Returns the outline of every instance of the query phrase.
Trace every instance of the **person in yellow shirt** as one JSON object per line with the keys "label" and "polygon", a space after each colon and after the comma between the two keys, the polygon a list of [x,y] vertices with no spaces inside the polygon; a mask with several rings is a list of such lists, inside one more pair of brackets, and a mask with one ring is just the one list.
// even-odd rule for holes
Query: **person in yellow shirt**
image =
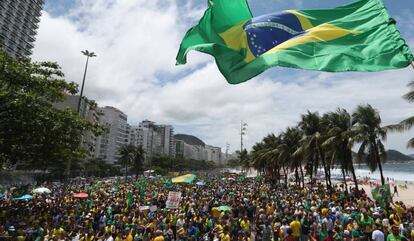
{"label": "person in yellow shirt", "polygon": [[268,216],[273,214],[274,210],[274,208],[272,204],[270,203],[268,203],[266,207],[266,215]]}
{"label": "person in yellow shirt", "polygon": [[129,229],[128,227],[125,231],[124,235],[124,239],[122,240],[127,241],[133,241],[133,238],[132,233]]}
{"label": "person in yellow shirt", "polygon": [[157,230],[155,233],[155,237],[156,236],[153,240],[154,241],[163,241],[165,240],[163,234],[162,236],[162,232],[161,230]]}
{"label": "person in yellow shirt", "polygon": [[224,232],[221,238],[221,241],[231,241],[231,238],[229,228],[227,225],[224,229]]}
{"label": "person in yellow shirt", "polygon": [[219,212],[217,207],[213,207],[215,208],[212,208],[212,214],[214,218],[218,218],[220,216],[220,212]]}
{"label": "person in yellow shirt", "polygon": [[300,237],[301,233],[301,224],[299,220],[298,221],[299,217],[297,216],[295,216],[295,219],[289,224],[291,225],[289,225],[292,231],[292,234],[295,239],[296,240],[298,241]]}
{"label": "person in yellow shirt", "polygon": [[244,231],[248,231],[249,233],[250,229],[250,221],[249,221],[247,216],[243,216],[245,217],[240,221],[240,226],[243,230]]}
{"label": "person in yellow shirt", "polygon": [[59,228],[54,228],[53,231],[53,236],[55,236],[59,239],[63,239],[64,231],[65,230],[61,227],[57,227]]}

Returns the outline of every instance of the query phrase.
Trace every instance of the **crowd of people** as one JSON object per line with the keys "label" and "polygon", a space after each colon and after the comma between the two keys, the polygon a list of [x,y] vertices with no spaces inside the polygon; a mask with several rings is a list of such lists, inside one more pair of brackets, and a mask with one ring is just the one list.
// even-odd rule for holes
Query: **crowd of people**
{"label": "crowd of people", "polygon": [[[173,241],[196,240],[229,241],[233,240],[248,241],[260,240],[267,241],[300,241],[367,240],[382,241],[414,240],[414,209],[398,202],[382,207],[376,202],[370,199],[363,190],[348,190],[339,186],[329,190],[325,187],[317,184],[300,187],[295,185],[277,184],[258,178],[230,178],[223,174],[197,176],[205,182],[199,183],[166,185],[166,181],[161,178],[149,180],[145,178],[124,180],[115,178],[76,180],[64,185],[44,184],[51,190],[50,194],[38,195],[29,200],[15,200],[11,198],[3,198],[0,202],[0,240],[37,241],[59,241],[63,240],[76,241]],[[178,208],[167,208],[166,202],[170,191],[182,192]],[[79,192],[89,192],[89,198],[79,198],[72,195]],[[231,207],[222,211],[221,206]]]}

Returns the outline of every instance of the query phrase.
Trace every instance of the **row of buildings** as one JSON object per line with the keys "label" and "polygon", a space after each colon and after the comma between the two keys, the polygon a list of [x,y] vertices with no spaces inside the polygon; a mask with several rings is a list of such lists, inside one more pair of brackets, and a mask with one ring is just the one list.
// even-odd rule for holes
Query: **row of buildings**
{"label": "row of buildings", "polygon": [[[156,156],[166,156],[175,157],[184,160],[188,159],[212,161],[218,164],[222,164],[226,162],[226,155],[222,153],[221,148],[206,144],[198,138],[194,136],[183,134],[175,134],[173,125],[160,124],[147,120],[142,121],[136,125],[128,123],[127,115],[120,110],[112,106],[98,107],[94,101],[90,101],[83,98],[80,107],[80,116],[92,122],[97,123],[105,127],[106,131],[99,136],[95,136],[91,133],[85,133],[84,138],[83,145],[89,152],[89,158],[101,158],[105,160],[109,163],[115,163],[119,158],[118,151],[122,145],[129,144],[136,146],[142,146],[145,152],[145,157],[147,161]],[[77,111],[79,96],[67,96],[65,102],[55,103],[55,107],[62,109],[69,108]]]}
{"label": "row of buildings", "polygon": [[[148,160],[155,156],[168,156],[186,159],[213,161],[221,165],[228,158],[221,152],[221,148],[207,145],[202,141],[194,136],[181,134],[175,136],[173,126],[169,125],[157,124],[149,120],[145,120],[136,125],[128,123],[127,115],[117,108],[109,106],[103,107],[99,107],[93,102],[82,99],[80,107],[80,116],[88,120],[105,126],[107,131],[99,136],[94,136],[93,133],[84,133],[82,145],[89,151],[89,157],[101,158],[110,163],[116,162],[119,158],[118,151],[123,144],[131,144],[137,146],[142,146],[145,151],[145,157]],[[22,56],[29,57],[32,53],[42,10],[45,0],[0,0],[0,47],[13,56]],[[60,108],[70,108],[77,111],[79,96],[67,96],[66,101],[59,103],[55,103],[55,107]]]}

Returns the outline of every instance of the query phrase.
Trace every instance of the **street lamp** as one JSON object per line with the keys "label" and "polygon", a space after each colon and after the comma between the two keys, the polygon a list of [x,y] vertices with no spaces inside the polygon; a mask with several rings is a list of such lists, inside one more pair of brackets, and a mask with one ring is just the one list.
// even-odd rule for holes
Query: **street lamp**
{"label": "street lamp", "polygon": [[77,109],[78,114],[80,114],[80,109],[81,101],[83,94],[85,80],[88,66],[89,58],[95,57],[97,56],[94,52],[90,52],[87,50],[83,50],[85,51],[81,51],[82,54],[86,56],[87,56],[87,58],[84,72],[83,79],[81,87],[81,90],[79,99]]}
{"label": "street lamp", "polygon": [[[89,59],[90,58],[98,56],[93,52],[89,52],[88,50],[81,51],[81,53],[87,57],[84,73],[83,78],[80,95],[78,103],[77,110],[77,111],[80,116],[80,107],[83,94],[84,85],[87,71]],[[69,159],[66,167],[65,174],[68,179],[70,175],[71,166],[73,160]]]}

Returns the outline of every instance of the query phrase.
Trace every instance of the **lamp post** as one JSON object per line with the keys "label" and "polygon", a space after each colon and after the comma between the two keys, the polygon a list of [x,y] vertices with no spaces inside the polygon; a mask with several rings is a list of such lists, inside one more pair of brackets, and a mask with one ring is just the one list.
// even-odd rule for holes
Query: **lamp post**
{"label": "lamp post", "polygon": [[80,107],[83,94],[84,87],[86,76],[88,66],[89,58],[95,57],[97,56],[94,52],[90,52],[87,50],[83,50],[85,51],[81,51],[82,54],[86,56],[87,56],[85,68],[83,77],[83,81],[82,82],[80,95],[78,103],[77,110],[77,111],[80,116]]}
{"label": "lamp post", "polygon": [[[90,58],[98,56],[93,52],[89,52],[88,50],[81,51],[81,53],[87,57],[84,73],[83,78],[80,95],[78,102],[77,111],[80,116],[80,107],[83,94],[84,85],[87,71],[89,59]],[[69,159],[66,167],[65,174],[66,178],[68,178],[70,177],[70,173],[72,160],[70,159]]]}

